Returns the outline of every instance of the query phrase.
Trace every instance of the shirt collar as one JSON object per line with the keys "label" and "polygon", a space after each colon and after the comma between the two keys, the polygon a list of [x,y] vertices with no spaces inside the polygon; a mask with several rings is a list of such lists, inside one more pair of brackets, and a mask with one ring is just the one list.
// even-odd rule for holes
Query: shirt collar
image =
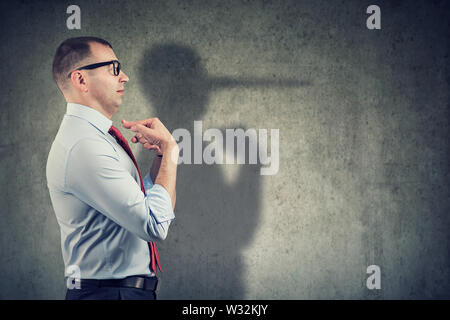
{"label": "shirt collar", "polygon": [[88,121],[89,122],[101,131],[106,134],[109,130],[113,122],[98,111],[90,107],[83,105],[69,102],[67,105],[67,110],[66,114],[78,117]]}

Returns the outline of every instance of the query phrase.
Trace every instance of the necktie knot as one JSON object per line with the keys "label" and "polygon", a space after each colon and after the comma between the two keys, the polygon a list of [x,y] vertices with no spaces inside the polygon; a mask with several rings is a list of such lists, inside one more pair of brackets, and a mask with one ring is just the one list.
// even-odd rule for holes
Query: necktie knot
{"label": "necktie knot", "polygon": [[119,129],[113,126],[111,126],[108,132],[114,137],[115,137],[117,141],[124,142],[126,142],[125,138],[124,138]]}
{"label": "necktie knot", "polygon": [[[113,126],[111,126],[108,132],[114,137],[119,144],[127,153],[132,160],[136,167],[140,176],[140,174],[137,162],[133,154],[131,149],[128,144],[128,143],[121,133],[119,129]],[[143,190],[144,194],[145,194],[144,188]],[[142,187],[142,182],[141,185]]]}

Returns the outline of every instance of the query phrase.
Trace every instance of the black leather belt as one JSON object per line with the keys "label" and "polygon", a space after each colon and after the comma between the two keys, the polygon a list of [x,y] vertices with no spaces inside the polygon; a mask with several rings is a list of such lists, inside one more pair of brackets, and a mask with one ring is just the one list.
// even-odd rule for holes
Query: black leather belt
{"label": "black leather belt", "polygon": [[92,279],[81,279],[80,283],[82,289],[84,284],[86,286],[107,287],[125,287],[156,291],[158,283],[158,278],[156,277],[131,276],[123,279],[106,279],[102,280]]}

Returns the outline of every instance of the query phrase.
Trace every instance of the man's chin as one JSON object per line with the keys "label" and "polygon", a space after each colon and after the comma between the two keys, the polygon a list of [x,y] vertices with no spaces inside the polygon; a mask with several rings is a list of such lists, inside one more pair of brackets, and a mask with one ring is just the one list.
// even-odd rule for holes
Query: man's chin
{"label": "man's chin", "polygon": [[109,111],[110,109],[110,114],[115,114],[118,110],[120,106],[121,102],[119,103],[120,102],[116,102],[111,104],[110,103]]}
{"label": "man's chin", "polygon": [[115,102],[113,106],[115,109],[118,109],[122,103],[122,99],[120,97],[120,100],[116,101]]}

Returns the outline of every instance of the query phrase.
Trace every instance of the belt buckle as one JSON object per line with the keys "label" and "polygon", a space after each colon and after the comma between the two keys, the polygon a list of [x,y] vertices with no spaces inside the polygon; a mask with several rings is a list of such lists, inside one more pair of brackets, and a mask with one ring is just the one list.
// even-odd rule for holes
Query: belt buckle
{"label": "belt buckle", "polygon": [[145,278],[139,277],[136,278],[135,287],[141,289],[145,289]]}

